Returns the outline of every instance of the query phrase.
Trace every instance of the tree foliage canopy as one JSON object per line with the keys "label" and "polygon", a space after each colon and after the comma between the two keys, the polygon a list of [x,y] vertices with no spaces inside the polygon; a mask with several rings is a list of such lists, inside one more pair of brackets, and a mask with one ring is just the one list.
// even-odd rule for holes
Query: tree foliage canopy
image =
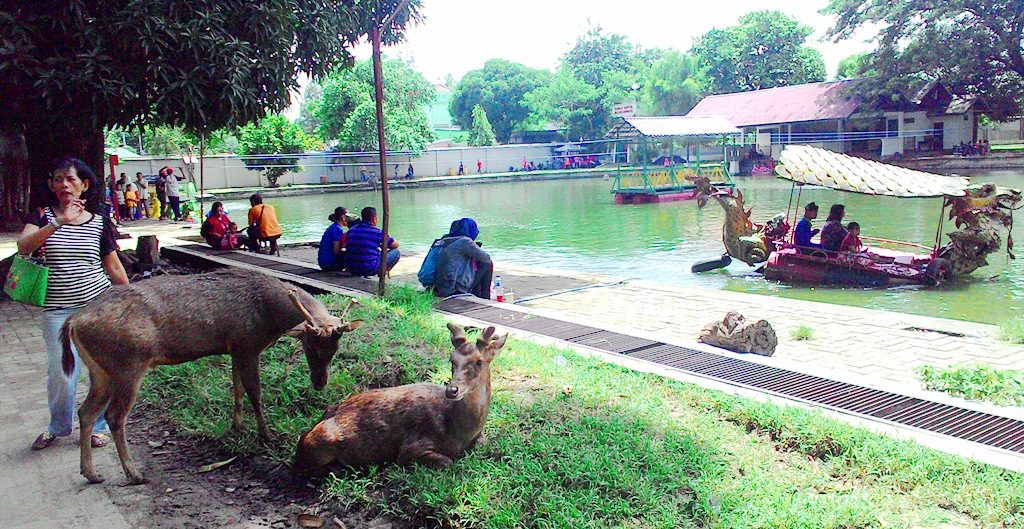
{"label": "tree foliage canopy", "polygon": [[1024,3],[1019,0],[953,0],[938,2],[927,0],[832,0],[824,12],[836,14],[837,20],[828,35],[838,40],[850,37],[857,29],[866,25],[881,25],[877,48],[864,65],[875,73],[871,84],[880,93],[891,93],[928,80],[938,79],[957,95],[982,95],[998,114],[1017,113],[1024,107]]}
{"label": "tree foliage canopy", "polygon": [[837,66],[836,80],[851,79],[861,77],[867,75],[867,65],[871,55],[868,51],[848,56],[840,61]]}
{"label": "tree foliage canopy", "polygon": [[[286,108],[300,72],[316,78],[353,62],[349,49],[376,23],[397,7],[400,0],[217,0],[113,0],[102,2],[85,0],[2,2],[0,10],[0,143],[25,146],[3,152],[24,153],[26,162],[0,163],[0,187],[23,195],[28,173],[42,190],[52,158],[75,154],[95,166],[102,164],[103,130],[112,126],[168,125],[194,132],[207,132],[242,125]],[[413,0],[411,8],[400,13],[383,33],[384,43],[396,42],[409,22],[418,19],[419,0]],[[16,217],[5,201],[0,217]],[[23,167],[27,169],[7,170],[3,167]]]}
{"label": "tree foliage canopy", "polygon": [[[257,122],[248,124],[239,129],[239,154],[268,155],[296,154],[301,153],[315,146],[316,140],[306,135],[299,126],[281,115],[270,115]],[[279,178],[289,172],[295,172],[300,169],[297,165],[298,159],[294,157],[262,156],[258,158],[244,158],[243,160],[249,170],[262,171],[270,187],[276,187]]]}
{"label": "tree foliage canopy", "polygon": [[496,143],[495,135],[487,117],[486,113],[481,105],[476,105],[473,109],[473,123],[469,133],[468,143],[472,146],[490,146]]}
{"label": "tree foliage canopy", "polygon": [[650,115],[684,115],[696,105],[706,93],[707,79],[696,57],[674,50],[669,50],[663,54],[661,58],[652,65],[644,78],[641,105],[643,112]]}
{"label": "tree foliage canopy", "polygon": [[526,120],[530,110],[523,104],[523,96],[548,82],[551,77],[551,72],[529,68],[521,64],[502,59],[491,59],[486,62],[483,68],[468,72],[459,82],[454,90],[449,109],[457,125],[464,129],[470,129],[474,121],[473,111],[478,104],[484,109],[498,141],[507,142],[512,132]]}
{"label": "tree foliage canopy", "polygon": [[742,15],[737,25],[721,29],[713,29],[695,40],[692,52],[698,59],[701,67],[706,68],[712,93],[724,93],[762,89],[825,80],[825,66],[820,52],[804,44],[812,29],[779,11],[757,11]]}
{"label": "tree foliage canopy", "polygon": [[[348,151],[377,150],[376,121],[372,60],[364,60],[356,64],[354,68],[337,71],[326,78],[322,84],[321,98],[308,101],[310,115],[320,138],[326,141],[338,140],[338,149]],[[388,149],[418,151],[435,138],[424,108],[436,99],[436,91],[432,84],[403,60],[389,58],[383,60],[385,133]]]}

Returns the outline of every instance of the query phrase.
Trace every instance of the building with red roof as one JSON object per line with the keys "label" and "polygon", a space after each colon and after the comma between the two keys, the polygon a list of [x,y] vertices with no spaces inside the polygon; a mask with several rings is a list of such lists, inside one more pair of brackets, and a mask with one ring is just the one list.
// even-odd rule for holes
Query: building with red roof
{"label": "building with red roof", "polygon": [[705,97],[688,113],[688,117],[720,117],[744,131],[743,141],[762,154],[776,158],[786,144],[804,144],[866,156],[883,157],[912,152],[950,150],[961,142],[972,143],[978,139],[978,115],[988,110],[983,99],[955,96],[940,82],[930,82],[910,98],[902,94],[868,101],[858,88],[862,80],[853,80],[812,83]]}

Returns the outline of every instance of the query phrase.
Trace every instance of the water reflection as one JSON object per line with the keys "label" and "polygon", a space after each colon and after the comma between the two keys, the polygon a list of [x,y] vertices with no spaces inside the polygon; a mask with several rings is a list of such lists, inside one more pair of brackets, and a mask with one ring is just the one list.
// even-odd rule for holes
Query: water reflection
{"label": "water reflection", "polygon": [[[615,205],[609,192],[611,180],[571,180],[526,183],[522,182],[411,190],[392,190],[392,233],[406,249],[425,250],[432,240],[444,234],[454,218],[475,217],[481,229],[480,239],[496,259],[557,269],[575,270],[682,284],[990,322],[1024,312],[1024,271],[1020,262],[1008,260],[1004,252],[989,257],[990,266],[977,271],[968,281],[933,290],[914,286],[877,290],[791,287],[765,281],[744,263],[735,262],[725,270],[699,275],[689,273],[691,263],[720,255],[723,213],[715,202],[700,211],[693,202],[640,205]],[[940,207],[940,199],[901,199],[841,193],[825,189],[805,189],[800,202],[816,201],[822,209],[819,228],[831,203],[845,203],[848,221],[860,222],[863,234],[932,245]],[[379,195],[366,192],[266,199],[275,206],[287,240],[317,240],[327,225],[327,216],[340,204],[355,212],[365,205],[380,206]],[[786,209],[791,199],[791,186],[785,181],[769,178],[740,179],[738,183],[756,220],[762,221]],[[1022,184],[1020,176],[1002,171],[977,178],[1018,187]],[[243,218],[248,202],[230,202],[225,205],[234,216]],[[1024,240],[1020,221],[1014,229],[1017,240]]]}

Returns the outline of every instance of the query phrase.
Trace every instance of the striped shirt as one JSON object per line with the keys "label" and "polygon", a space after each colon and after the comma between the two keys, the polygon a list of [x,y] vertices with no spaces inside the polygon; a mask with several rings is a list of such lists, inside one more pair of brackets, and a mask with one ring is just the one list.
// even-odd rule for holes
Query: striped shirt
{"label": "striped shirt", "polygon": [[[106,217],[92,214],[87,222],[79,225],[64,224],[48,238],[39,251],[43,256],[43,263],[49,270],[48,285],[44,309],[52,309],[82,306],[100,295],[110,287],[111,283],[102,266],[102,258],[117,249],[116,238],[112,224]],[[33,219],[31,223],[43,228],[56,217],[52,209],[47,207],[42,215]]]}
{"label": "striped shirt", "polygon": [[[353,275],[369,276],[377,274],[379,270],[380,256],[380,246],[383,234],[382,230],[365,221],[357,224],[347,232],[345,246],[346,252],[345,263],[348,271]],[[389,248],[394,240],[389,237],[388,242]]]}

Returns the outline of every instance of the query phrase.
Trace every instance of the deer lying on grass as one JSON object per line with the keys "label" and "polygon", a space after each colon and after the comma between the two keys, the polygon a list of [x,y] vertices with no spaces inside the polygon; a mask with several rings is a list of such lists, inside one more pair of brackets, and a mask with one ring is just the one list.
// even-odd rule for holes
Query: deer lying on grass
{"label": "deer lying on grass", "polygon": [[296,452],[295,471],[301,474],[319,475],[330,465],[360,467],[393,462],[404,465],[414,462],[437,468],[446,467],[481,439],[482,429],[488,414],[491,398],[490,362],[506,342],[507,335],[492,339],[495,329],[489,326],[474,343],[468,342],[463,329],[455,324],[448,323],[455,351],[451,354],[452,380],[445,386],[430,384],[416,384],[373,390],[353,395],[339,404],[328,409],[322,421],[300,438]]}
{"label": "deer lying on grass", "polygon": [[106,417],[124,470],[131,484],[145,483],[125,441],[125,424],[146,372],[154,366],[184,363],[208,356],[226,354],[231,355],[234,392],[233,427],[241,429],[242,395],[247,393],[257,421],[260,438],[266,441],[270,436],[261,406],[260,371],[259,360],[261,352],[285,334],[301,339],[314,388],[321,389],[327,384],[329,363],[336,352],[340,335],[358,328],[362,321],[343,321],[355,300],[350,303],[340,318],[333,316],[319,300],[270,276],[256,272],[222,271],[193,276],[168,276],[112,289],[69,318],[62,329],[63,372],[72,374],[75,361],[71,348],[73,342],[90,373],[91,388],[79,411],[81,442],[81,472],[91,484],[103,482],[92,466],[90,435],[96,418],[109,401]]}

